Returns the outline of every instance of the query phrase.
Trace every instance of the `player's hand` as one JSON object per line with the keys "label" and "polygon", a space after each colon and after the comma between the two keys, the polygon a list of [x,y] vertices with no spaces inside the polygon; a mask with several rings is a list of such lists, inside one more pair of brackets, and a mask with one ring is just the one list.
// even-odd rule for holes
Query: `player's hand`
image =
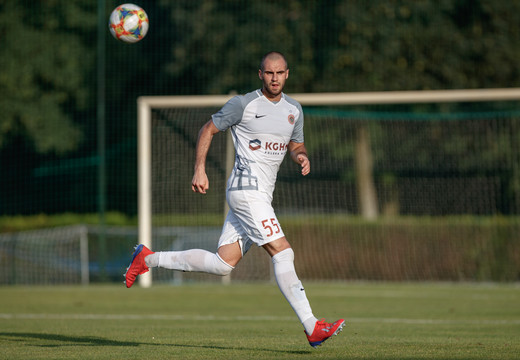
{"label": "player's hand", "polygon": [[303,170],[301,172],[304,177],[310,173],[310,162],[307,156],[303,154],[299,154],[297,157],[297,160]]}
{"label": "player's hand", "polygon": [[192,190],[197,193],[206,194],[206,190],[209,189],[209,180],[205,172],[201,172],[201,173],[196,172],[193,177],[192,182]]}

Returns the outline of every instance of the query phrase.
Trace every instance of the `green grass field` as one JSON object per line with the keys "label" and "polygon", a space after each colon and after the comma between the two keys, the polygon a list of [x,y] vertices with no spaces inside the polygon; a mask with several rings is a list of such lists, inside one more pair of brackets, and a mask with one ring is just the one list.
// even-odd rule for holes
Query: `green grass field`
{"label": "green grass field", "polygon": [[520,359],[520,287],[516,285],[421,283],[306,283],[306,290],[316,316],[333,320],[344,316],[347,320],[347,328],[315,350],[308,345],[302,327],[275,284],[198,284],[178,286],[157,286],[147,289],[110,285],[82,287],[0,287],[0,359],[295,359]]}

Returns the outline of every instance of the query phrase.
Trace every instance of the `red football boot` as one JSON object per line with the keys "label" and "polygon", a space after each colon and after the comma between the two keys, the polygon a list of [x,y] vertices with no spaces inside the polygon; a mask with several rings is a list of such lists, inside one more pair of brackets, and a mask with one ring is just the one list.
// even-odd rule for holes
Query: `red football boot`
{"label": "red football boot", "polygon": [[145,273],[149,271],[149,269],[146,265],[144,258],[149,255],[155,253],[143,245],[141,244],[137,246],[136,245],[132,260],[125,274],[125,283],[128,289],[133,285],[137,276]]}
{"label": "red football boot", "polygon": [[305,331],[310,345],[315,348],[331,337],[338,334],[342,329],[345,325],[345,319],[340,319],[335,322],[331,324],[324,321],[324,319],[320,319],[322,320],[317,321],[314,329],[312,335],[309,336]]}

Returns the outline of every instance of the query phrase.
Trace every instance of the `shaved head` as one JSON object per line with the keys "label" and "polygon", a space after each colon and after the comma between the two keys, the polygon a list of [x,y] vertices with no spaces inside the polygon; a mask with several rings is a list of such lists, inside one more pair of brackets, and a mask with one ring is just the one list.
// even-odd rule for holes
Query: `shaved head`
{"label": "shaved head", "polygon": [[289,70],[287,66],[287,62],[283,54],[279,52],[273,51],[263,56],[258,75],[263,84],[262,93],[271,101],[280,101],[282,91],[289,74]]}
{"label": "shaved head", "polygon": [[263,71],[265,70],[265,61],[268,60],[274,61],[282,59],[284,61],[285,65],[285,70],[286,68],[287,70],[288,66],[285,56],[281,53],[276,51],[271,51],[263,56],[260,65],[260,70]]}

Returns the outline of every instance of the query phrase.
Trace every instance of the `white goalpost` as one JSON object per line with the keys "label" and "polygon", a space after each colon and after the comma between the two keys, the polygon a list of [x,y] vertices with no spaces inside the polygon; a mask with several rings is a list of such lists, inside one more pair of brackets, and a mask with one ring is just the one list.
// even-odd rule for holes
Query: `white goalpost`
{"label": "white goalpost", "polygon": [[[216,106],[222,105],[232,97],[230,96],[162,96],[148,97],[139,97],[137,101],[138,105],[138,229],[139,243],[151,248],[152,246],[152,176],[151,165],[152,161],[151,142],[151,113],[152,109],[177,107],[193,107]],[[152,278],[151,271],[139,277],[139,284],[144,287],[150,287],[152,283]]]}
{"label": "white goalpost", "polygon": [[[213,96],[140,96],[137,101],[138,111],[138,234],[140,243],[152,248],[153,230],[152,214],[153,210],[153,201],[152,190],[153,186],[152,164],[154,160],[152,156],[152,148],[154,144],[152,137],[152,115],[154,110],[163,109],[188,108],[213,108],[217,110],[234,95],[217,95]],[[520,101],[520,88],[503,88],[501,89],[446,90],[416,91],[372,92],[346,93],[325,93],[287,94],[305,106],[325,107],[330,106],[378,105],[395,104],[446,103],[492,102],[501,101]],[[150,272],[139,277],[140,286],[147,287],[152,286],[152,276]],[[232,146],[228,144],[227,148],[226,173],[232,164],[234,158]],[[191,174],[192,167],[180,169]]]}

